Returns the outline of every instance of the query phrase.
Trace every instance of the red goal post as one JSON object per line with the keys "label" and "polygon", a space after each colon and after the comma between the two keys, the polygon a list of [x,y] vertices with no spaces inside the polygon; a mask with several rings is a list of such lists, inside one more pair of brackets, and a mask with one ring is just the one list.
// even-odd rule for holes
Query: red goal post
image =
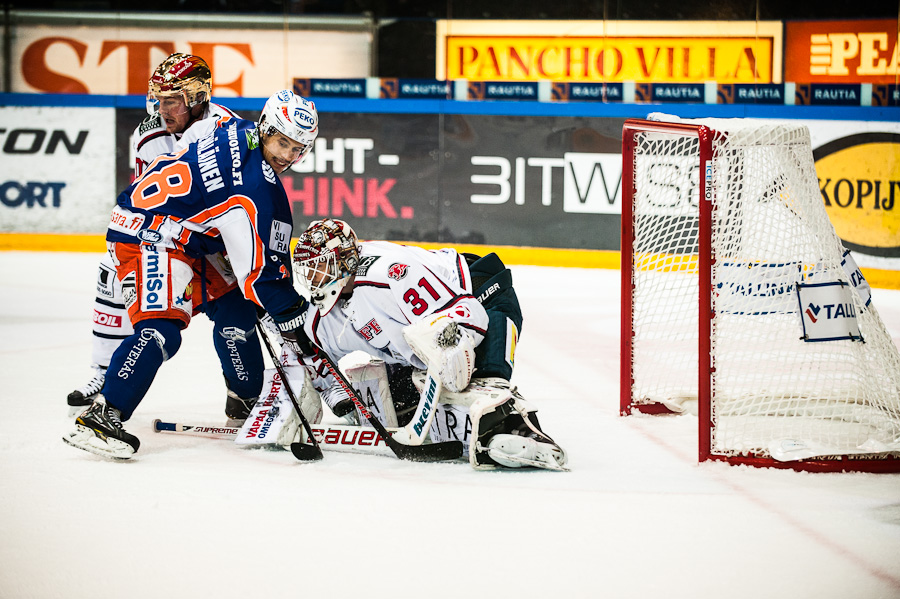
{"label": "red goal post", "polygon": [[624,124],[621,244],[621,341],[620,414],[696,412],[699,423],[699,460],[816,471],[900,472],[900,356],[871,301],[866,283],[831,226],[820,196],[806,127],[739,119],[704,119],[670,122],[629,119]]}

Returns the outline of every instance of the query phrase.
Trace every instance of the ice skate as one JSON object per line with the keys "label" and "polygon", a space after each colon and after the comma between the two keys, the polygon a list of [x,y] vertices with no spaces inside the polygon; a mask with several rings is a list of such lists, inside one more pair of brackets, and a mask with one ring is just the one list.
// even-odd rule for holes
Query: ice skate
{"label": "ice skate", "polygon": [[69,417],[74,417],[84,411],[84,408],[91,405],[102,389],[105,380],[106,368],[99,367],[95,367],[96,372],[92,379],[85,385],[76,389],[68,394],[67,401],[69,408]]}
{"label": "ice skate", "polygon": [[486,450],[489,457],[500,465],[509,468],[534,467],[555,470],[566,470],[567,457],[564,451],[556,444],[548,441],[547,437],[525,436],[510,434],[495,434],[488,442]]}
{"label": "ice skate", "polygon": [[227,419],[227,426],[235,427],[243,424],[251,412],[259,397],[245,399],[240,397],[233,391],[228,388],[226,401],[225,412]]}
{"label": "ice skate", "polygon": [[470,449],[470,462],[475,469],[496,467],[517,468],[530,467],[561,471],[567,471],[568,456],[564,450],[542,430],[536,416],[514,387],[507,390],[507,398],[486,396],[476,401],[471,407],[473,443]]}
{"label": "ice skate", "polygon": [[97,395],[97,400],[75,420],[75,428],[63,436],[64,442],[78,448],[110,459],[119,460],[129,459],[138,449],[140,445],[139,439],[124,430],[119,410],[106,405],[102,395]]}

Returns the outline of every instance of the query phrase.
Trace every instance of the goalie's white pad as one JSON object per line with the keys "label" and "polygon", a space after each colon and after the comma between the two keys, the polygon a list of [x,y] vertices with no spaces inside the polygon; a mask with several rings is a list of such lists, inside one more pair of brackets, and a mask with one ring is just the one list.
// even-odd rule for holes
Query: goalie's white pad
{"label": "goalie's white pad", "polygon": [[417,356],[427,365],[434,365],[438,367],[438,373],[442,384],[448,391],[457,392],[464,390],[469,383],[475,368],[475,343],[471,336],[464,330],[448,315],[442,314],[424,319],[403,329],[404,337]]}
{"label": "goalie's white pad", "polygon": [[[360,397],[370,412],[377,416],[384,426],[390,428],[396,428],[398,423],[389,384],[385,362],[379,359],[371,358],[368,362],[347,368],[345,372],[347,379],[358,392]],[[356,409],[356,421],[367,425],[369,421]]]}
{"label": "goalie's white pad", "polygon": [[[235,443],[241,445],[271,445],[286,446],[300,439],[300,431],[301,423],[278,373],[275,369],[266,369],[262,394],[235,439]],[[323,411],[320,396],[312,384],[307,370],[301,366],[285,366],[284,371],[304,415],[311,424],[321,423]]]}

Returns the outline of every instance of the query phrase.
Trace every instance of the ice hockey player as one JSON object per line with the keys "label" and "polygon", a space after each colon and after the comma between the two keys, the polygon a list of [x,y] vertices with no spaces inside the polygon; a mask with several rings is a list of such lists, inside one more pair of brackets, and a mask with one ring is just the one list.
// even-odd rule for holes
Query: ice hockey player
{"label": "ice hockey player", "polygon": [[[314,306],[303,328],[310,341],[324,350],[335,361],[357,350],[373,356],[373,364],[383,364],[392,407],[400,427],[407,423],[418,401],[428,365],[436,369],[444,389],[430,432],[433,441],[456,439],[463,441],[473,468],[533,466],[561,470],[568,460],[564,451],[541,429],[534,410],[510,383],[517,337],[523,323],[510,272],[495,253],[480,257],[447,249],[432,251],[380,241],[360,242],[349,224],[332,218],[312,223],[300,236],[292,254],[296,281],[309,295]],[[348,396],[318,360],[304,356],[303,361],[314,372],[313,383],[333,412],[340,416],[353,409]],[[313,347],[307,343],[298,353],[309,355]]]}
{"label": "ice hockey player", "polygon": [[[187,147],[189,141],[196,141],[217,124],[238,116],[227,108],[211,101],[212,77],[207,63],[199,56],[174,53],[157,66],[149,79],[147,102],[148,116],[136,127],[132,136],[132,146],[135,157],[134,178],[138,178],[157,157]],[[262,354],[252,326],[256,313],[253,303],[245,300],[238,289],[229,263],[223,254],[218,253],[206,258],[206,264],[196,260],[194,288],[198,293],[202,287],[207,291],[206,313],[215,322],[214,343],[221,360],[227,389],[225,414],[233,422],[246,418],[253,391],[261,382],[249,378],[249,373],[258,370],[252,365],[261,363]],[[116,275],[116,269],[109,254],[104,254],[99,265],[93,321],[92,363],[96,373],[88,383],[69,393],[67,400],[72,418],[91,405],[103,386],[111,356],[122,340],[134,334],[122,294],[122,287]],[[250,323],[249,340],[242,332],[241,322]],[[203,305],[198,302],[194,310],[203,309]]]}
{"label": "ice hockey player", "polygon": [[[157,158],[137,180],[118,196],[107,233],[108,249],[115,263],[134,333],[114,351],[101,393],[75,421],[75,427],[63,437],[67,443],[102,456],[120,459],[130,458],[139,448],[139,440],[123,427],[145,395],[161,364],[176,354],[181,342],[181,330],[189,324],[198,289],[192,289],[194,261],[226,249],[242,294],[272,315],[286,341],[296,338],[309,304],[295,290],[291,282],[290,245],[292,221],[287,195],[278,176],[308,154],[318,133],[318,117],[314,104],[284,89],[267,100],[258,123],[233,118],[184,150]],[[262,384],[260,361],[260,386],[253,395],[258,397]]]}

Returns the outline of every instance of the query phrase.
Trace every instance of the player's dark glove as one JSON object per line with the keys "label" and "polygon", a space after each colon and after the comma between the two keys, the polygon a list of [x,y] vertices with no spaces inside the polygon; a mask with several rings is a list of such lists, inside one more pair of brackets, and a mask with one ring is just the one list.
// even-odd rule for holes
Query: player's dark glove
{"label": "player's dark glove", "polygon": [[301,297],[300,301],[291,308],[288,312],[273,316],[284,342],[294,351],[302,356],[306,356],[313,355],[315,350],[311,341],[305,332],[303,326],[309,304],[307,300]]}

